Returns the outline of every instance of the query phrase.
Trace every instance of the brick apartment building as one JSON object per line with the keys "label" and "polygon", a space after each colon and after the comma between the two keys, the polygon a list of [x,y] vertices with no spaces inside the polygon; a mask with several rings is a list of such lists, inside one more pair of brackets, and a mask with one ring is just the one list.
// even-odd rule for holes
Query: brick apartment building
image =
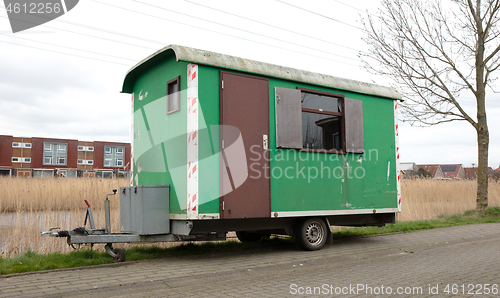
{"label": "brick apartment building", "polygon": [[105,178],[122,177],[129,177],[130,169],[130,143],[102,142],[98,141],[88,142],[69,139],[37,138],[29,138],[0,135],[0,175],[23,177],[36,177],[40,178],[57,176],[62,177],[100,177]]}

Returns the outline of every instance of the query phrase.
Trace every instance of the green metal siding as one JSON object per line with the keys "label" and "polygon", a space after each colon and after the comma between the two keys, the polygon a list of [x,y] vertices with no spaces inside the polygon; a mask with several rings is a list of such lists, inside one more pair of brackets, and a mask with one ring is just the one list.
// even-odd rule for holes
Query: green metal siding
{"label": "green metal siding", "polygon": [[[275,212],[366,209],[397,208],[397,185],[393,102],[383,98],[326,88],[272,79],[269,82],[270,111],[271,171],[271,211]],[[274,87],[293,88],[299,87],[341,94],[347,97],[363,101],[363,114],[365,150],[366,154],[348,154],[344,155],[307,152],[301,152],[289,149],[276,150],[275,129],[275,118]],[[390,174],[387,178],[388,165]]]}
{"label": "green metal siding", "polygon": [[219,213],[219,141],[219,131],[218,127],[219,123],[219,70],[210,67],[200,66],[198,68],[199,77],[198,86],[199,106],[200,110],[199,119],[199,130],[204,132],[199,133],[199,214],[214,213]]}
{"label": "green metal siding", "polygon": [[[138,185],[170,185],[170,214],[186,214],[186,208],[186,149],[187,145],[185,136],[187,132],[186,124],[187,118],[185,111],[187,105],[186,88],[187,84],[186,71],[188,63],[175,61],[175,57],[171,55],[160,63],[149,68],[140,75],[135,82],[134,87],[134,176],[139,175]],[[178,76],[181,77],[181,100],[181,111],[166,115],[166,82]],[[175,184],[173,177],[175,173]]]}
{"label": "green metal siding", "polygon": [[[271,212],[368,209],[397,208],[397,192],[393,101],[386,98],[378,97],[273,78],[269,78],[269,86],[271,181]],[[187,62],[176,62],[173,53],[168,58],[148,69],[138,76],[133,88],[134,92],[134,173],[138,173],[137,166],[141,167],[138,185],[171,185],[170,202],[170,214],[186,214],[186,159],[187,107],[186,86]],[[285,149],[276,150],[274,93],[275,87],[293,88],[300,87],[342,94],[350,98],[362,100],[363,106],[365,154],[349,154],[345,155],[303,152]],[[219,110],[219,74],[220,68],[199,65],[199,82],[198,91],[200,108],[199,121],[199,214],[219,213],[219,145],[218,140]],[[166,116],[166,81],[181,76],[181,111]],[[357,179],[354,174],[362,174],[361,165],[364,170],[364,178]],[[249,179],[257,173],[256,169],[249,169]],[[295,158],[283,160],[287,155]],[[139,92],[144,97],[139,101]],[[291,179],[285,177],[285,169],[287,174]],[[340,175],[341,171],[349,174]]]}

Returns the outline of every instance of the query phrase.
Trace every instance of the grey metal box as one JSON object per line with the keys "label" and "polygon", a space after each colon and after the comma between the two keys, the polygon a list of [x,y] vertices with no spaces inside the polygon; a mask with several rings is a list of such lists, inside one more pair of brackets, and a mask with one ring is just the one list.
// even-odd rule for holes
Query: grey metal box
{"label": "grey metal box", "polygon": [[120,189],[120,231],[127,232],[143,235],[164,234],[170,233],[169,198],[169,185],[148,185],[144,186],[138,186],[124,187]]}

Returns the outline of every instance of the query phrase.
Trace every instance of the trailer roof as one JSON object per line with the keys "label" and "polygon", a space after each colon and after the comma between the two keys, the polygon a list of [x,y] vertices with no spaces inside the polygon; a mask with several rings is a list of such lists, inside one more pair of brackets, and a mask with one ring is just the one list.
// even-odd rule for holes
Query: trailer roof
{"label": "trailer roof", "polygon": [[388,98],[402,100],[401,94],[393,88],[347,79],[296,69],[232,56],[193,48],[176,45],[169,45],[159,50],[141,61],[129,70],[126,75],[123,84],[122,93],[132,93],[135,80],[142,72],[173,53],[176,57],[176,61],[182,61],[244,72],[272,77],[334,88]]}

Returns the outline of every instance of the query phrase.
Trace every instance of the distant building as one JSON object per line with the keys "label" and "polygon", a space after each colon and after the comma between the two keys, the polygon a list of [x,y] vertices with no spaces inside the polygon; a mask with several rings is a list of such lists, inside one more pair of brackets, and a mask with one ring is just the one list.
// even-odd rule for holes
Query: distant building
{"label": "distant building", "polygon": [[37,138],[31,138],[7,136],[0,136],[0,175],[4,175],[20,177],[78,177],[128,177],[130,172],[130,165],[129,161],[131,148],[130,143],[102,142],[87,142],[69,139]]}
{"label": "distant building", "polygon": [[500,179],[500,165],[498,168],[493,171],[493,176],[494,174],[495,179]]}
{"label": "distant building", "polygon": [[416,164],[412,162],[401,162],[400,165],[401,172],[402,178],[409,178],[418,177],[418,168]]}
{"label": "distant building", "polygon": [[438,164],[431,164],[429,165],[417,165],[418,168],[420,169],[420,168],[430,173],[433,179],[444,179],[443,172],[440,165]]}
{"label": "distant building", "polygon": [[440,165],[443,173],[444,179],[465,179],[465,172],[463,166],[460,164],[443,164],[445,165]]}
{"label": "distant building", "polygon": [[[465,178],[473,180],[477,178],[478,168],[476,167],[466,167],[468,168],[464,168],[465,174]],[[495,171],[492,167],[488,167],[488,176],[493,178],[494,176],[495,178]],[[500,170],[499,173],[500,175]]]}

